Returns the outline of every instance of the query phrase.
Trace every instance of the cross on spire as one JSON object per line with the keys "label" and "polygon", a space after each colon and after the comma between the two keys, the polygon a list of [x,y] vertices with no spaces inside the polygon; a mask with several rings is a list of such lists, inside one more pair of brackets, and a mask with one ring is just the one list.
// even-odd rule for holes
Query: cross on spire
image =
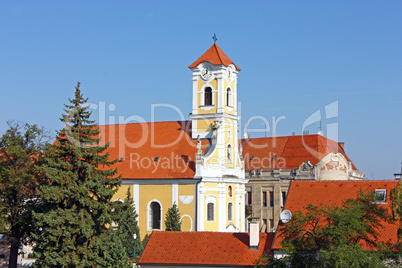
{"label": "cross on spire", "polygon": [[214,32],[214,36],[212,38],[214,41],[215,44],[217,40],[218,40],[215,33]]}

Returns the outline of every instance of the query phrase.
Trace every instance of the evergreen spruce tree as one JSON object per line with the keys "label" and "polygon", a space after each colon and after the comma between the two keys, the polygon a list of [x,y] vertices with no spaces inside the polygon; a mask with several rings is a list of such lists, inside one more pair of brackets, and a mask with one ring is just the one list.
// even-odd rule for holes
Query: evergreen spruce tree
{"label": "evergreen spruce tree", "polygon": [[181,231],[181,227],[180,214],[177,205],[174,203],[172,207],[167,210],[165,222],[166,231]]}
{"label": "evergreen spruce tree", "polygon": [[140,237],[140,232],[137,220],[138,216],[134,208],[134,203],[131,196],[130,189],[128,189],[126,198],[123,203],[117,203],[118,206],[115,220],[118,224],[117,230],[115,231],[121,242],[127,254],[130,258],[134,258],[134,243],[133,234],[136,234],[137,238],[135,241],[135,248],[136,256],[139,256],[143,250],[143,246]]}
{"label": "evergreen spruce tree", "polygon": [[35,252],[38,258],[34,267],[113,267],[113,254],[109,252],[106,241],[110,241],[111,230],[109,229],[113,204],[110,200],[121,183],[121,178],[115,176],[117,170],[110,167],[117,161],[108,161],[109,154],[105,152],[109,144],[101,146],[99,129],[90,118],[91,112],[80,90],[80,82],[75,89],[75,97],[69,100],[69,104],[65,106],[65,112],[60,120],[66,125],[58,134],[55,142],[46,154],[46,161],[40,173],[48,180],[49,184],[40,188],[38,192],[42,204],[35,214],[37,232],[35,236],[36,243]]}

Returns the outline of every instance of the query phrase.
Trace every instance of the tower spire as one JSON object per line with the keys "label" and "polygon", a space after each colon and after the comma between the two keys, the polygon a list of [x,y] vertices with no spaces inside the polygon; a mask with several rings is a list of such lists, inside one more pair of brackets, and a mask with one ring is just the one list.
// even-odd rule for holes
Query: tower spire
{"label": "tower spire", "polygon": [[214,32],[214,36],[212,38],[214,41],[215,44],[217,40],[218,40],[215,33]]}

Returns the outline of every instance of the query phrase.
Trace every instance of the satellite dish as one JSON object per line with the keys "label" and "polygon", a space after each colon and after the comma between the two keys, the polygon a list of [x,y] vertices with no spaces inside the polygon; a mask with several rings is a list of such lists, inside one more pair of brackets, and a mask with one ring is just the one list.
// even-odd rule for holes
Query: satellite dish
{"label": "satellite dish", "polygon": [[286,223],[285,224],[289,222],[292,216],[291,212],[288,210],[284,210],[280,215],[280,221],[281,219],[282,223]]}

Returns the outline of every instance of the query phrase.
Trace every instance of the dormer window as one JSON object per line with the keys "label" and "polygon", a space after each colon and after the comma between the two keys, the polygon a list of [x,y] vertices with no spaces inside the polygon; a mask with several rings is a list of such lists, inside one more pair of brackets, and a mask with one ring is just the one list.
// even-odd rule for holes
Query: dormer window
{"label": "dormer window", "polygon": [[229,88],[227,88],[226,93],[226,105],[231,107],[232,105],[232,96],[231,89]]}
{"label": "dormer window", "polygon": [[207,106],[211,106],[212,104],[212,91],[211,87],[207,87],[206,89],[205,87],[204,94],[204,105]]}
{"label": "dormer window", "polygon": [[379,203],[379,204],[387,202],[386,201],[386,190],[384,189],[376,189],[374,193],[374,195],[375,203]]}

